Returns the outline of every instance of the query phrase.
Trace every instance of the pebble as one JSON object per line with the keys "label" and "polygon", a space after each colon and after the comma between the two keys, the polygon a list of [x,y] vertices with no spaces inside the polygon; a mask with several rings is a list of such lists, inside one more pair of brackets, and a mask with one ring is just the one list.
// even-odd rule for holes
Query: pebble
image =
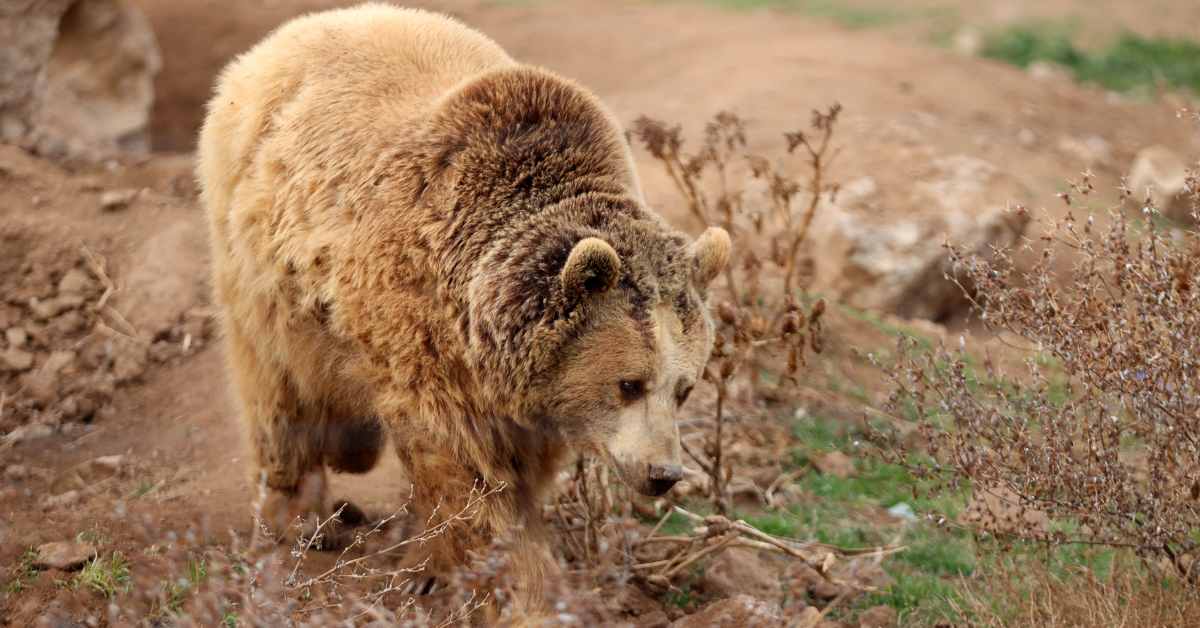
{"label": "pebble", "polygon": [[6,340],[9,346],[13,348],[19,348],[24,346],[28,340],[28,335],[25,329],[18,327],[12,327],[6,330],[5,335]]}
{"label": "pebble", "polygon": [[104,211],[116,211],[126,208],[137,196],[140,192],[135,189],[119,189],[106,191],[100,195],[100,208]]}
{"label": "pebble", "polygon": [[4,441],[6,445],[11,446],[26,441],[30,441],[48,437],[52,435],[54,431],[52,427],[48,425],[40,423],[35,423],[22,426],[15,429],[5,436]]}
{"label": "pebble", "polygon": [[76,294],[64,294],[54,298],[43,300],[35,299],[31,300],[29,306],[35,317],[41,320],[47,320],[69,310],[80,307],[84,302],[84,296]]}
{"label": "pebble", "polygon": [[83,294],[91,284],[91,279],[87,273],[77,268],[71,268],[60,280],[58,286],[58,292],[61,294]]}
{"label": "pebble", "polygon": [[66,508],[72,506],[78,502],[80,498],[80,494],[78,490],[71,490],[58,495],[46,496],[43,500],[43,507],[48,510]]}
{"label": "pebble", "polygon": [[19,481],[25,479],[29,474],[29,470],[25,465],[13,464],[6,467],[4,474],[6,479],[10,481]]}
{"label": "pebble", "polygon": [[13,346],[0,353],[0,370],[4,370],[18,372],[22,372],[30,369],[33,365],[34,357],[32,353]]}

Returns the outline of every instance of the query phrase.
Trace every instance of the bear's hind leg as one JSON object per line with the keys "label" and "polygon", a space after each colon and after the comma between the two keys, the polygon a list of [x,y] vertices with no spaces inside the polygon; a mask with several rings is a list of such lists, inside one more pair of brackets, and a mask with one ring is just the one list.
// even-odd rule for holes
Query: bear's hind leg
{"label": "bear's hind leg", "polygon": [[328,479],[324,463],[325,428],[323,418],[314,408],[301,402],[285,371],[274,363],[261,359],[254,347],[233,325],[226,333],[228,355],[241,402],[241,412],[254,458],[254,480],[263,491],[257,514],[268,531],[282,542],[311,535],[330,512],[327,501]]}

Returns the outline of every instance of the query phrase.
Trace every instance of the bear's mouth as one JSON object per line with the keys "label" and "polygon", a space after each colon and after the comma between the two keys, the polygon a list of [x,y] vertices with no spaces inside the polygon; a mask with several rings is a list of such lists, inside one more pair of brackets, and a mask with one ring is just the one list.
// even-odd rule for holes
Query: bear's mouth
{"label": "bear's mouth", "polygon": [[606,448],[601,448],[602,456],[610,467],[615,470],[618,477],[623,484],[642,495],[650,497],[658,497],[664,495],[672,488],[676,481],[663,481],[652,478],[650,471],[651,466],[647,463],[631,463],[621,461]]}

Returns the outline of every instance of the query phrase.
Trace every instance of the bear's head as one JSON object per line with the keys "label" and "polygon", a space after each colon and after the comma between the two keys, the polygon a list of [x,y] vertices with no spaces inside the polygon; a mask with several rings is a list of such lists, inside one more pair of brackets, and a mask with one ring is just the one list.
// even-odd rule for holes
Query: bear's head
{"label": "bear's head", "polygon": [[557,276],[561,293],[579,319],[567,341],[558,348],[554,367],[547,373],[546,410],[550,421],[575,445],[607,457],[627,485],[646,495],[662,495],[682,478],[681,446],[676,422],[678,411],[700,380],[714,344],[714,327],[706,302],[707,287],[729,263],[731,243],[728,234],[720,228],[710,228],[694,241],[662,240],[658,246],[678,251],[636,251],[624,258],[604,239],[590,236],[576,242]]}

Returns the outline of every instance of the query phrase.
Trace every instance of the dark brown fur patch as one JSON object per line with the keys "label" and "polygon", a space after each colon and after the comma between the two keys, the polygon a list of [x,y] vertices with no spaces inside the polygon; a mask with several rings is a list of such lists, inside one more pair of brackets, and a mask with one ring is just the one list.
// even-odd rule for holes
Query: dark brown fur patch
{"label": "dark brown fur patch", "polygon": [[359,474],[369,472],[377,463],[386,438],[383,426],[380,420],[374,417],[334,421],[327,428],[327,436],[325,444],[326,463],[336,471]]}

